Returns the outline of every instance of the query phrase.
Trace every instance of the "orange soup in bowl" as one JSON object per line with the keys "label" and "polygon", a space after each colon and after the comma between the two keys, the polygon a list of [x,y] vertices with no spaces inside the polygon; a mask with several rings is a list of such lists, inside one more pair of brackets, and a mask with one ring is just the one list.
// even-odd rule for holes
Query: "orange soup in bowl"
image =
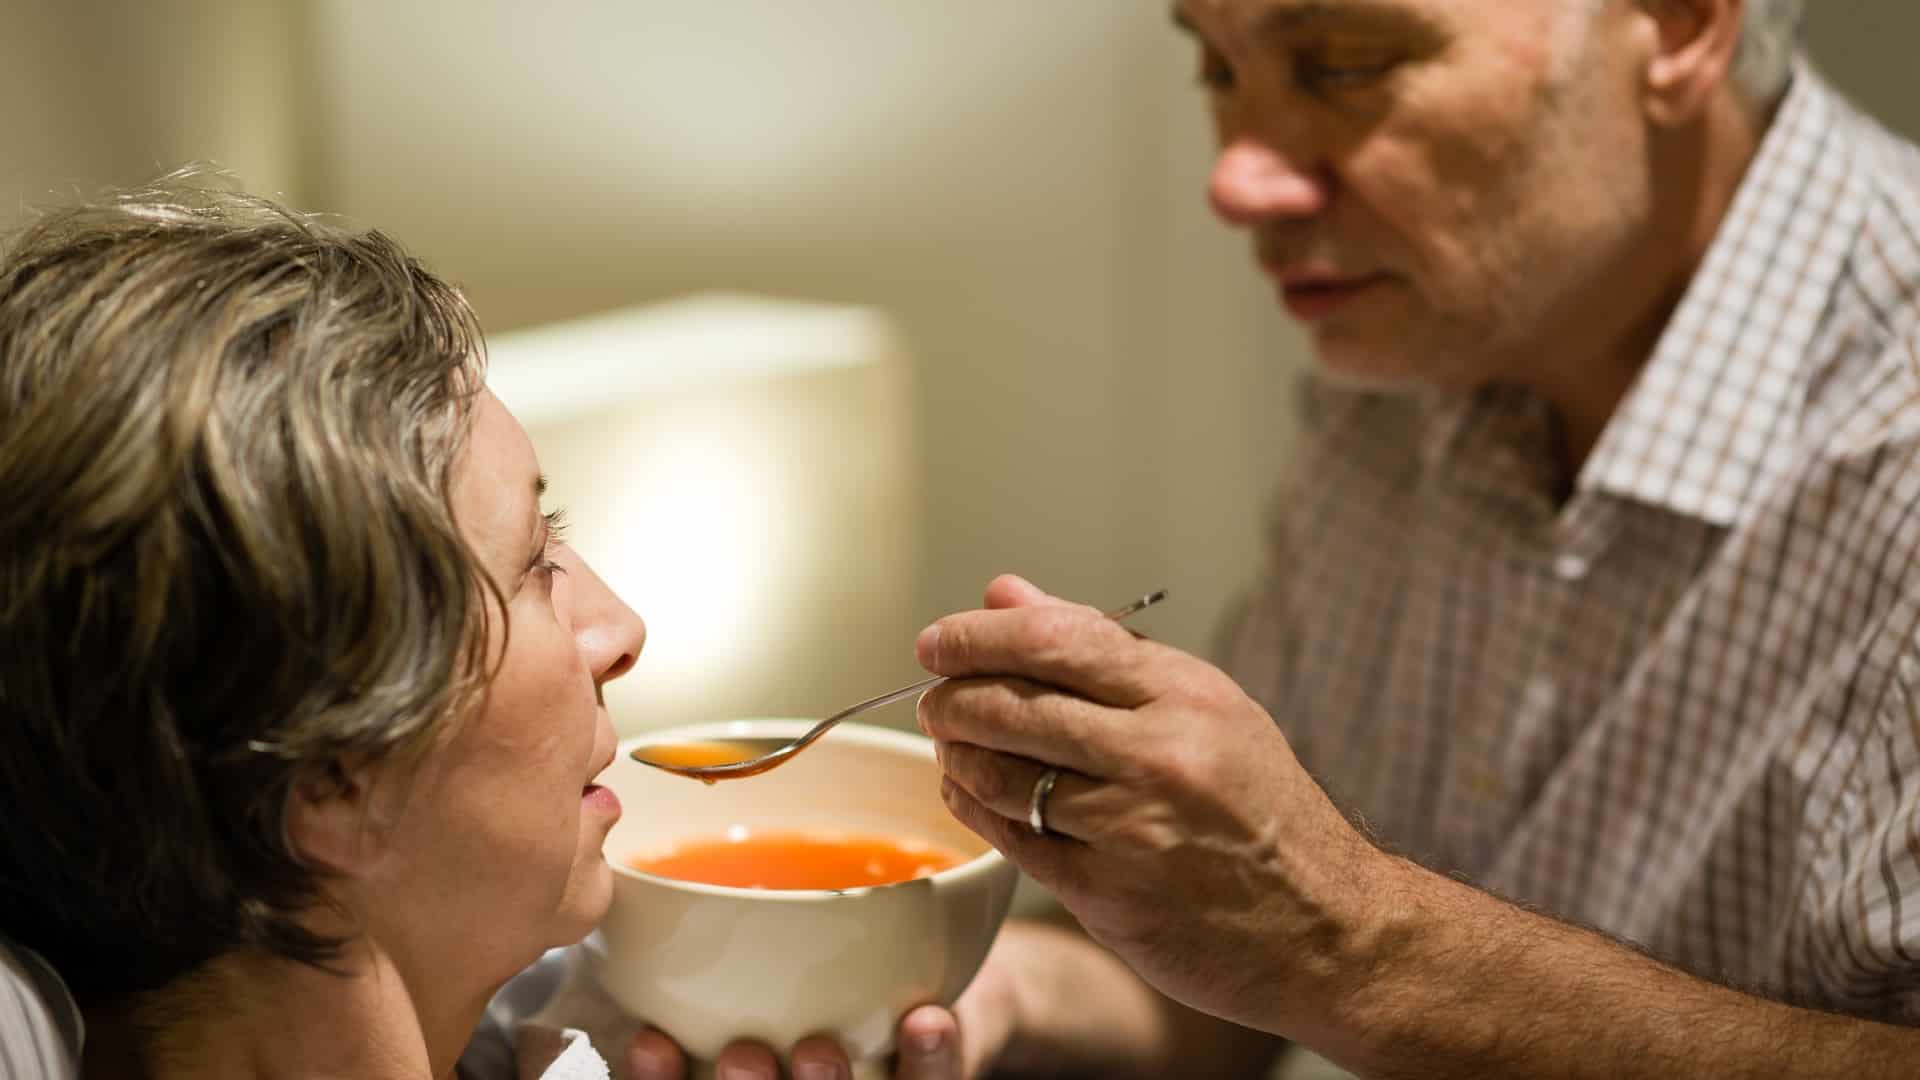
{"label": "orange soup in bowl", "polygon": [[889,837],[799,832],[749,832],[742,835],[687,842],[664,854],[636,856],[627,861],[633,869],[663,877],[722,886],[776,890],[841,890],[896,883],[929,876],[959,864],[964,856],[932,845]]}

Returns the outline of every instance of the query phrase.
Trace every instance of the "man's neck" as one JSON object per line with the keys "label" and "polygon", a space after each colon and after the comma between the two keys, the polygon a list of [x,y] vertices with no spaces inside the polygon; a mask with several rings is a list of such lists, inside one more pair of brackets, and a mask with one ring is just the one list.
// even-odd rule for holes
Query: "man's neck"
{"label": "man's neck", "polygon": [[1574,341],[1556,364],[1542,370],[1533,388],[1552,404],[1561,426],[1562,472],[1569,478],[1576,476],[1618,407],[1655,350],[1692,277],[1700,267],[1758,149],[1771,115],[1760,115],[1727,93],[1714,100],[1694,126],[1656,135],[1652,153],[1653,204],[1645,243],[1633,247],[1626,265],[1613,269],[1614,280],[1641,283],[1639,290],[1624,293],[1612,309],[1593,307],[1580,336],[1593,347]]}
{"label": "man's neck", "polygon": [[[489,996],[483,987],[457,1001],[442,993],[421,995],[389,957],[367,943],[357,942],[339,960],[340,974],[257,954],[221,957],[193,975],[147,997],[128,1011],[88,1010],[84,1077],[144,1075],[152,1080],[331,1076],[350,1076],[386,1080],[448,1080]],[[145,1045],[138,1072],[130,1072],[128,1059],[108,1060],[121,1047]]]}

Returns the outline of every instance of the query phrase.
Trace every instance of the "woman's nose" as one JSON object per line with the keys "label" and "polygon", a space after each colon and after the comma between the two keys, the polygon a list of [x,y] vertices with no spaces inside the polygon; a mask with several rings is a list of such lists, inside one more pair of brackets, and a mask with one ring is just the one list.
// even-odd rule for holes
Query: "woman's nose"
{"label": "woman's nose", "polygon": [[573,566],[567,568],[574,604],[572,624],[577,643],[597,683],[603,684],[621,676],[633,667],[645,644],[646,626],[640,616],[624,603],[584,561],[576,559]]}
{"label": "woman's nose", "polygon": [[1245,226],[1311,217],[1323,211],[1328,200],[1328,181],[1311,168],[1304,166],[1266,141],[1250,135],[1240,135],[1222,145],[1210,177],[1208,195],[1214,213],[1230,224]]}

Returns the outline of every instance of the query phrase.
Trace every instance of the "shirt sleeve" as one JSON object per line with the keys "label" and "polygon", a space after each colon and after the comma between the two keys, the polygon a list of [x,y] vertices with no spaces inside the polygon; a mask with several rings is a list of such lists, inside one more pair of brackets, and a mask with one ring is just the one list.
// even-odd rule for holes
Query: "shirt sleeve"
{"label": "shirt sleeve", "polygon": [[58,975],[35,953],[0,940],[0,1076],[22,1080],[77,1080],[84,1029],[79,1011]]}
{"label": "shirt sleeve", "polygon": [[1920,1025],[1920,643],[1906,627],[1920,616],[1920,604],[1910,599],[1895,609],[1900,630],[1862,648],[1862,670],[1872,675],[1853,681],[1854,708],[1827,709],[1828,727],[1805,742],[1833,761],[1827,772],[1841,777],[1833,786],[1812,785],[1804,792],[1805,822],[1795,874],[1793,914],[1783,927],[1786,995],[1807,1004],[1894,1023]]}

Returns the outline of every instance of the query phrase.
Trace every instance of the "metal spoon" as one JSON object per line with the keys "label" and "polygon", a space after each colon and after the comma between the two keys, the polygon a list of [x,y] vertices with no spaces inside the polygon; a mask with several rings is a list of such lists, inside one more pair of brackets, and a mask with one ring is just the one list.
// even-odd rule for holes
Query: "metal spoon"
{"label": "metal spoon", "polygon": [[[860,702],[824,719],[795,739],[763,738],[743,738],[690,743],[668,743],[636,747],[629,752],[631,759],[672,773],[712,783],[719,780],[743,778],[763,773],[784,763],[842,721],[857,714],[915,695],[946,681],[947,676],[935,676]],[[1160,589],[1104,614],[1117,622],[1165,598],[1167,591]]]}

